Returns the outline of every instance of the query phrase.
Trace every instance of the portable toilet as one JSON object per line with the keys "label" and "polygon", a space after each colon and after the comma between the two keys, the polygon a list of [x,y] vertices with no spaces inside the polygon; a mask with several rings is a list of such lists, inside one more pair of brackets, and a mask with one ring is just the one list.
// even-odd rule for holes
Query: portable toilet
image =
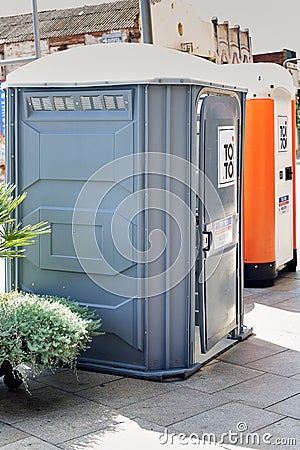
{"label": "portable toilet", "polygon": [[17,211],[17,217],[23,224],[47,220],[53,233],[40,236],[38,243],[27,249],[27,257],[7,263],[7,289],[20,289],[31,292],[69,297],[95,310],[101,318],[104,334],[95,338],[90,349],[79,358],[78,366],[85,369],[156,379],[188,376],[208,361],[249,334],[243,323],[241,223],[241,194],[242,154],[245,90],[231,86],[221,76],[220,67],[200,58],[157,46],[140,44],[113,44],[79,47],[51,55],[22,67],[9,75],[6,84],[8,131],[8,180],[29,194]]}
{"label": "portable toilet", "polygon": [[244,242],[245,284],[249,286],[272,286],[280,270],[296,271],[297,263],[296,234],[296,184],[295,180],[296,142],[295,90],[292,78],[288,71],[279,65],[270,63],[251,64],[222,67],[226,73],[232,73],[233,79],[238,79],[241,84],[248,87],[246,107],[244,160]]}

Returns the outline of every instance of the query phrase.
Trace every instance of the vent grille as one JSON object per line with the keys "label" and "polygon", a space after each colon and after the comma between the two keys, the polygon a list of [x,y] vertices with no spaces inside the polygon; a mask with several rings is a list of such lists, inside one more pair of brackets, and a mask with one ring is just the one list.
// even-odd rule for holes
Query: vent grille
{"label": "vent grille", "polygon": [[124,95],[104,95],[104,100],[105,108],[108,110],[127,110],[128,105],[128,101]]}
{"label": "vent grille", "polygon": [[93,96],[92,98],[95,111],[96,110],[103,110],[103,106],[102,101],[100,96]]}
{"label": "vent grille", "polygon": [[30,99],[30,103],[34,111],[52,111],[53,109],[50,97],[31,97]]}
{"label": "vent grille", "polygon": [[80,97],[81,101],[81,105],[83,110],[92,110],[91,98],[86,96],[82,96]]}
{"label": "vent grille", "polygon": [[82,96],[80,97],[82,109],[85,110],[103,110],[103,108],[102,101],[100,96]]}
{"label": "vent grille", "polygon": [[69,96],[61,96],[55,95],[50,97],[38,96],[33,96],[28,99],[29,106],[35,111],[127,111],[129,108],[129,102],[128,95],[119,94],[119,95],[104,93],[100,95],[91,95]]}
{"label": "vent grille", "polygon": [[75,106],[74,101],[72,97],[58,97],[56,95],[53,99],[55,108],[57,111],[64,111],[68,110],[69,111],[73,111],[75,110]]}
{"label": "vent grille", "polygon": [[52,111],[53,109],[50,97],[43,97],[45,98],[41,98],[42,106],[43,104],[43,109],[46,111]]}
{"label": "vent grille", "polygon": [[116,109],[115,96],[111,95],[104,95],[104,99],[105,109],[110,110],[114,110]]}
{"label": "vent grille", "polygon": [[66,109],[65,106],[64,102],[62,97],[55,97],[53,98],[55,109],[58,111],[64,111]]}
{"label": "vent grille", "polygon": [[122,109],[124,110],[126,109],[125,100],[123,95],[119,96],[116,96],[116,100],[117,106],[118,109]]}
{"label": "vent grille", "polygon": [[68,110],[75,110],[75,106],[74,101],[72,97],[65,97],[64,99],[67,111]]}

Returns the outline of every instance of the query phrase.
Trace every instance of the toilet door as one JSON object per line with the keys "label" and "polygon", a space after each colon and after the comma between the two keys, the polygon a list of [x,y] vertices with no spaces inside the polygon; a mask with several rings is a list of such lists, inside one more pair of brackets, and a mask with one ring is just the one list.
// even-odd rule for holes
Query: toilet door
{"label": "toilet door", "polygon": [[210,94],[199,100],[198,108],[199,152],[199,198],[198,202],[200,243],[196,286],[198,290],[199,306],[199,319],[201,346],[202,353],[206,353],[220,340],[237,327],[240,284],[239,270],[241,258],[239,238],[240,173],[240,108],[239,101],[235,96]]}

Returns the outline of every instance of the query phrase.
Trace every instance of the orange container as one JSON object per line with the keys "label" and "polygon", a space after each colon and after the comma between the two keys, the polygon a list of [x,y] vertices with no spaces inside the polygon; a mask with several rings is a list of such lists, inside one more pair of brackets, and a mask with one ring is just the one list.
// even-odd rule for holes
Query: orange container
{"label": "orange container", "polygon": [[295,271],[297,264],[296,233],[296,184],[295,180],[296,160],[296,138],[295,91],[292,78],[288,71],[279,65],[268,63],[228,65],[221,69],[231,74],[234,84],[238,79],[240,84],[248,88],[246,104],[246,115],[244,135],[243,207],[244,257],[244,277],[246,286],[271,286],[281,270]]}

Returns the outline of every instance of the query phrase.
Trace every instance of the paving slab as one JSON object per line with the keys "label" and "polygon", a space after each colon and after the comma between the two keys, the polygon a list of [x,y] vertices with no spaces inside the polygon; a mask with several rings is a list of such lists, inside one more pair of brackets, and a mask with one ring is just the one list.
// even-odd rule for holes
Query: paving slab
{"label": "paving slab", "polygon": [[119,423],[118,413],[102,405],[85,400],[85,401],[74,404],[70,410],[65,408],[57,409],[41,416],[31,417],[16,424],[14,426],[20,430],[29,433],[38,438],[46,441],[52,444],[58,444],[104,428],[112,428]]}
{"label": "paving slab", "polygon": [[[108,448],[115,449],[122,448],[126,449],[129,448],[133,449],[144,448],[147,440],[151,439],[152,443],[159,443],[159,436],[164,433],[164,427],[139,419],[135,421],[120,415],[118,418],[119,422],[115,427],[109,427],[96,432],[87,434],[78,438],[67,441],[59,444],[59,447],[65,450],[94,449],[98,449],[102,448],[106,450]],[[130,446],[126,447],[125,445],[125,441],[130,442]],[[154,435],[158,438],[153,439]]]}
{"label": "paving slab", "polygon": [[281,275],[282,278],[296,279],[300,280],[300,270],[299,270],[295,272],[282,272]]}
{"label": "paving slab", "polygon": [[217,362],[217,363],[203,367],[201,370],[183,382],[185,385],[198,390],[209,393],[213,393],[247,380],[263,374],[263,372],[246,368],[241,366],[221,361]]}
{"label": "paving slab", "polygon": [[13,424],[28,418],[39,418],[52,412],[63,411],[67,414],[72,415],[73,408],[84,402],[84,399],[60,390],[48,386],[46,386],[41,389],[35,390],[31,395],[22,389],[15,392],[8,392],[9,396],[0,400],[0,420],[8,424]]}
{"label": "paving slab", "polygon": [[[161,450],[163,449],[172,450],[192,449],[207,450],[207,444],[197,443],[196,447],[194,443],[190,442],[186,439],[182,440],[186,436],[166,435],[164,431],[157,431],[146,429],[134,421],[126,421],[118,426],[115,431],[109,430],[100,430],[99,432],[90,434],[82,437],[59,445],[60,448],[66,450],[117,450],[121,449],[140,450]],[[226,448],[218,445],[212,445],[208,448],[223,450]],[[234,447],[234,450],[243,450],[239,447]],[[232,447],[226,446],[227,450]]]}
{"label": "paving slab", "polygon": [[247,314],[254,309],[255,305],[255,304],[251,297],[249,297],[244,300],[244,313]]}
{"label": "paving slab", "polygon": [[250,362],[258,360],[266,357],[286,350],[286,348],[281,346],[270,343],[256,338],[253,336],[245,341],[240,343],[227,351],[223,354],[218,357],[218,359],[224,361],[240,365],[244,365]]}
{"label": "paving slab", "polygon": [[[300,420],[300,393],[287,399],[283,401],[277,403],[266,409],[273,412],[274,412]],[[299,443],[300,445],[300,440]]]}
{"label": "paving slab", "polygon": [[145,430],[152,431],[160,433],[164,433],[165,427],[161,425],[157,424],[153,422],[148,421],[144,419],[138,418],[140,417],[137,417],[133,418],[133,420],[139,427]]}
{"label": "paving slab", "polygon": [[7,444],[10,444],[21,439],[25,438],[29,435],[21,431],[17,430],[11,426],[7,425],[3,423],[0,423],[0,448]]}
{"label": "paving slab", "polygon": [[298,374],[300,371],[300,353],[296,351],[288,350],[267,357],[247,364],[247,367],[250,367],[254,369],[258,369],[265,372],[276,374],[288,377]]}
{"label": "paving slab", "polygon": [[[41,382],[29,379],[28,381],[27,379],[27,389],[28,389],[30,393],[37,389],[40,389],[46,386],[41,383]],[[3,378],[0,378],[0,400],[4,398],[11,397],[12,393],[10,391],[6,386],[3,381]],[[23,394],[25,394],[26,388],[24,382],[19,389],[19,391],[23,392]]]}
{"label": "paving slab", "polygon": [[136,403],[120,409],[121,413],[129,417],[138,417],[163,426],[167,426],[174,423],[192,416],[206,410],[214,408],[229,401],[227,397],[224,399],[218,394],[209,394],[192,389],[188,387],[183,387],[173,391]]}
{"label": "paving slab", "polygon": [[[30,395],[22,388],[17,392],[9,392],[0,378],[0,449],[13,450],[99,450],[117,450],[121,449],[146,450],[208,448],[200,442],[195,445],[190,441],[180,442],[180,433],[187,435],[194,432],[200,437],[205,433],[238,433],[239,443],[232,446],[228,436],[224,440],[225,444],[209,447],[236,450],[249,447],[245,439],[247,433],[257,433],[261,439],[265,432],[273,438],[297,438],[296,444],[282,440],[277,446],[274,439],[271,443],[249,446],[260,449],[280,449],[295,450],[300,448],[299,426],[300,422],[300,378],[299,355],[294,346],[290,346],[286,337],[290,336],[299,343],[300,271],[295,274],[287,274],[276,281],[276,289],[245,289],[246,314],[245,323],[254,327],[255,336],[237,345],[185,381],[161,383],[83,371],[79,371],[79,384],[71,371],[64,369],[53,374],[48,370],[36,379],[29,382]],[[177,434],[172,441],[164,443],[166,426],[168,432]],[[273,341],[272,330],[278,331],[277,340]],[[275,327],[274,316],[277,320]]]}
{"label": "paving slab", "polygon": [[289,418],[285,418],[273,424],[263,428],[259,430],[259,435],[265,435],[264,438],[267,442],[258,448],[264,450],[270,449],[273,450],[285,449],[283,450],[298,450],[300,447],[300,421],[295,419]]}
{"label": "paving slab", "polygon": [[272,306],[289,299],[295,298],[299,296],[297,293],[288,291],[267,291],[263,290],[263,292],[256,293],[254,292],[253,291],[252,295],[248,296],[243,300],[246,304],[251,302],[254,303],[259,303],[264,304],[270,306]]}
{"label": "paving slab", "polygon": [[1,447],[0,446],[1,450],[56,450],[60,447],[57,447],[42,440],[38,439],[34,437],[29,437],[27,438]]}
{"label": "paving slab", "polygon": [[243,297],[244,299],[252,296],[253,294],[252,290],[250,289],[245,288],[243,293]]}
{"label": "paving slab", "polygon": [[255,335],[262,340],[283,346],[290,349],[300,351],[300,314],[296,312],[288,311],[265,305],[255,303],[255,308],[247,315],[245,320],[253,326]]}
{"label": "paving slab", "polygon": [[98,385],[102,385],[121,378],[123,377],[108,374],[91,372],[84,371],[80,370],[75,373],[70,370],[45,376],[41,378],[42,383],[64,390],[71,393],[78,392],[82,390],[90,388]]}
{"label": "paving slab", "polygon": [[289,291],[292,293],[300,292],[300,281],[299,279],[281,278],[275,281],[274,286],[273,286],[268,289],[271,291]]}
{"label": "paving slab", "polygon": [[300,312],[300,296],[296,296],[278,303],[276,303],[276,308],[278,308],[290,311],[299,312]]}
{"label": "paving slab", "polygon": [[229,396],[230,400],[240,401],[249,405],[258,407],[259,408],[266,408],[274,404],[284,400],[300,392],[300,381],[272,374],[265,374],[231,387],[227,388],[222,391],[222,395]]}
{"label": "paving slab", "polygon": [[174,390],[178,387],[178,383],[162,382],[157,382],[145,380],[129,378],[124,378],[118,380],[78,392],[78,395],[84,398],[92,400],[116,409],[138,402],[142,400],[156,396],[160,394]]}
{"label": "paving slab", "polygon": [[230,443],[228,438],[230,432],[238,434],[239,442],[235,443],[243,446],[246,439],[245,434],[253,432],[258,429],[269,425],[281,419],[281,415],[239,403],[232,403],[222,405],[174,424],[167,429],[170,431],[174,431],[178,433],[184,433],[188,436],[195,432],[200,438],[207,434],[212,433],[216,443],[220,441],[223,434],[228,434],[224,437],[224,441]]}

